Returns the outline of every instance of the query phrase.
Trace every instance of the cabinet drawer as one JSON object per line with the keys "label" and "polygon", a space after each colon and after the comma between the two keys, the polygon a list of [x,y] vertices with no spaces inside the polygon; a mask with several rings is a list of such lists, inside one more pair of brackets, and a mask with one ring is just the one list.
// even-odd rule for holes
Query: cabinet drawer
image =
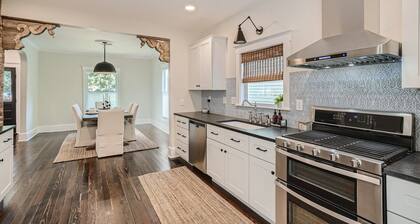
{"label": "cabinet drawer", "polygon": [[181,127],[176,127],[176,139],[179,141],[183,142],[184,144],[188,144],[189,138],[188,134],[189,134],[187,129],[179,128]]}
{"label": "cabinet drawer", "polygon": [[387,204],[388,210],[394,213],[407,218],[416,222],[420,222],[420,185],[418,184],[390,176],[387,176]]}
{"label": "cabinet drawer", "polygon": [[13,163],[13,151],[12,147],[7,148],[7,149],[0,153],[0,202],[6,193],[12,181]]}
{"label": "cabinet drawer", "polygon": [[223,137],[223,133],[224,129],[211,125],[207,125],[207,138],[215,140],[219,142],[223,142],[224,138]]}
{"label": "cabinet drawer", "polygon": [[388,211],[387,214],[387,218],[388,224],[416,224],[416,223],[410,220],[404,218],[400,216]]}
{"label": "cabinet drawer", "polygon": [[13,146],[13,129],[10,130],[0,135],[0,152],[1,152],[8,148]]}
{"label": "cabinet drawer", "polygon": [[275,143],[273,142],[267,141],[252,137],[249,137],[249,141],[250,147],[249,145],[250,154],[258,158],[273,164],[275,163]]}
{"label": "cabinet drawer", "polygon": [[178,140],[176,142],[176,151],[181,158],[188,162],[189,160],[189,153],[188,146],[182,142]]}
{"label": "cabinet drawer", "polygon": [[175,120],[177,128],[178,127],[183,128],[188,130],[189,120],[186,118],[179,116],[175,116]]}
{"label": "cabinet drawer", "polygon": [[232,131],[228,130],[223,130],[223,136],[224,138],[223,143],[231,147],[244,152],[247,153],[250,151],[248,150],[249,144],[249,136]]}

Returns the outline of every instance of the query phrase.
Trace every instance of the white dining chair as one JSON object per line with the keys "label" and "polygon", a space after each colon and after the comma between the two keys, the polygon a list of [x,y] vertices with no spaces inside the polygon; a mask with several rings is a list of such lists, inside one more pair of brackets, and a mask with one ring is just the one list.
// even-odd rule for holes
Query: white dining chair
{"label": "white dining chair", "polygon": [[76,140],[75,147],[84,147],[91,146],[95,145],[96,133],[96,125],[92,125],[88,123],[83,122],[82,116],[83,116],[82,112],[78,104],[73,104],[72,107],[73,112],[76,122],[76,127],[77,131],[76,136]]}
{"label": "white dining chair", "polygon": [[99,111],[98,118],[98,127],[96,133],[96,151],[99,158],[110,156],[119,155],[123,155],[123,148],[124,126],[124,112],[122,109],[119,108],[106,111]]}
{"label": "white dining chair", "polygon": [[130,103],[126,112],[129,113],[130,113],[133,107],[134,103]]}
{"label": "white dining chair", "polygon": [[99,101],[95,102],[95,106],[97,110],[98,109],[99,111],[99,109],[103,109],[103,102],[102,101]]}
{"label": "white dining chair", "polygon": [[129,113],[133,117],[125,120],[124,135],[124,141],[128,142],[137,140],[136,139],[135,127],[137,112],[138,114],[139,105],[134,103]]}

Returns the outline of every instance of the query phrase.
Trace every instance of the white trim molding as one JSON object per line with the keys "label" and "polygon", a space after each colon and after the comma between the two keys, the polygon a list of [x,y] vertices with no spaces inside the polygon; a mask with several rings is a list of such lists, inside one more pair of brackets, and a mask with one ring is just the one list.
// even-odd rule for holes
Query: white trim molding
{"label": "white trim molding", "polygon": [[283,82],[283,96],[284,100],[280,109],[289,109],[290,107],[289,79],[289,75],[290,71],[287,65],[287,59],[289,55],[291,55],[292,46],[291,39],[291,30],[282,32],[250,42],[247,44],[235,47],[236,51],[235,50],[236,59],[235,63],[236,81],[236,92],[237,100],[236,105],[241,105],[243,100],[244,89],[241,77],[241,68],[240,70],[241,62],[241,54],[243,53],[257,50],[280,44],[283,44],[283,63],[284,67]]}

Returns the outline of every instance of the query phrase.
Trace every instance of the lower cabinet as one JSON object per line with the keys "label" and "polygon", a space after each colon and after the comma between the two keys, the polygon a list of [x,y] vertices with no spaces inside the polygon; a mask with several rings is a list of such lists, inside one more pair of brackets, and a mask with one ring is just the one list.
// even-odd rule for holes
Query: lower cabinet
{"label": "lower cabinet", "polygon": [[13,130],[10,130],[0,135],[0,202],[2,201],[7,192],[10,188],[12,184],[13,168]]}
{"label": "lower cabinet", "polygon": [[275,172],[275,166],[272,164],[257,158],[250,156],[249,163],[249,204],[255,209],[262,214],[266,216],[271,220],[275,220],[275,183],[276,177]]}
{"label": "lower cabinet", "polygon": [[217,183],[222,184],[225,182],[226,158],[225,160],[226,154],[225,156],[224,150],[225,146],[213,140],[209,139],[207,139],[207,174],[212,177],[214,181],[219,182]]}
{"label": "lower cabinet", "polygon": [[240,199],[243,201],[248,202],[249,177],[249,155],[238,150],[228,147],[226,151],[227,151],[226,156],[226,177],[225,184],[228,190],[229,190]]}
{"label": "lower cabinet", "polygon": [[[276,177],[275,172],[275,165],[270,162],[275,160],[275,153],[272,153],[275,147],[274,143],[258,139],[251,139],[248,146],[239,150],[228,145],[223,139],[213,138],[207,138],[207,174],[212,177],[213,181],[217,183],[269,221],[274,224],[275,216],[275,183]],[[261,150],[253,154],[251,147],[257,148]]]}
{"label": "lower cabinet", "polygon": [[248,160],[249,158],[247,154],[235,149],[229,147],[210,139],[207,139],[207,174],[212,177],[214,181],[221,185],[237,197],[243,201],[248,202],[248,174],[249,164]]}

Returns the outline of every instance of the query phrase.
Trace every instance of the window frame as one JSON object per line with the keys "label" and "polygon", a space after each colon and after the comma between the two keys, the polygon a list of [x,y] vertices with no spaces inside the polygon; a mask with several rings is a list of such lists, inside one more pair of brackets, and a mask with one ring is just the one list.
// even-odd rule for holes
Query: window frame
{"label": "window frame", "polygon": [[246,83],[242,83],[241,70],[241,54],[261,49],[280,44],[283,44],[283,66],[284,64],[283,73],[283,101],[281,107],[277,108],[276,105],[257,104],[257,108],[275,109],[273,108],[284,110],[290,110],[290,104],[289,81],[289,76],[290,70],[287,65],[287,57],[289,57],[291,53],[291,31],[286,31],[266,37],[253,41],[248,42],[247,44],[235,47],[236,49],[235,53],[236,55],[236,67],[235,71],[236,75],[236,93],[237,99],[236,106],[241,107],[252,107],[248,105],[241,105],[244,99],[245,93],[245,87]]}
{"label": "window frame", "polygon": [[[169,119],[170,114],[169,101],[169,67],[165,65],[166,66],[162,66],[161,73],[161,92],[162,104],[161,115],[162,119],[166,120]],[[163,89],[164,75],[168,76],[166,78],[167,83],[166,84],[166,90],[168,101],[167,107],[168,111],[168,116],[165,116],[163,112],[163,107],[164,107],[163,103],[164,103],[163,97],[165,93],[165,92]],[[165,72],[166,70],[166,74],[164,74]]]}
{"label": "window frame", "polygon": [[[83,99],[82,106],[83,110],[86,110],[90,108],[86,108],[87,96],[88,91],[87,88],[87,78],[88,74],[93,72],[93,67],[87,66],[82,66],[82,77],[83,95]],[[112,105],[114,106],[118,106],[119,102],[121,101],[120,97],[120,69],[118,68],[116,68],[116,90],[117,96],[116,101],[116,105]]]}

